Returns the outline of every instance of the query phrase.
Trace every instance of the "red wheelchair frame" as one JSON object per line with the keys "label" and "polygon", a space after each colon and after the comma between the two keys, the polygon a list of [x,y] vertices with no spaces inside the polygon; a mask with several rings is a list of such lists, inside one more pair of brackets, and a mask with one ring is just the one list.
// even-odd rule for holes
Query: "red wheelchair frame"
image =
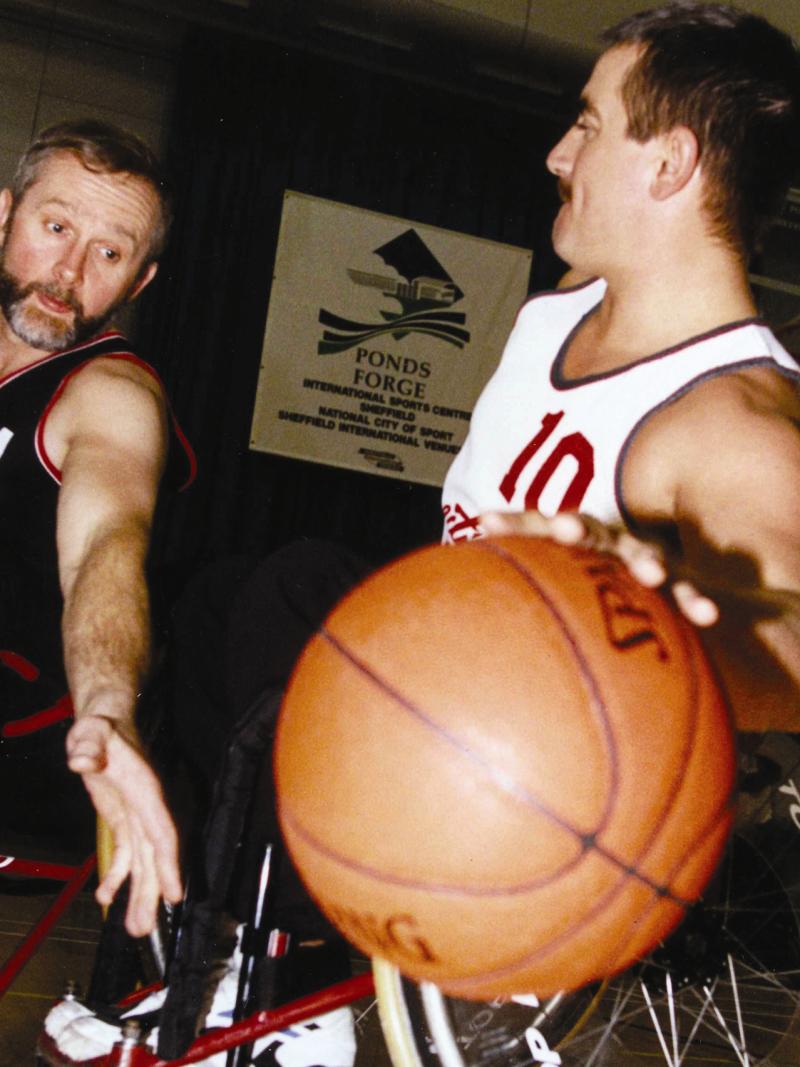
{"label": "red wheelchair frame", "polygon": [[10,856],[0,856],[0,874],[12,874],[28,877],[34,877],[65,882],[64,888],[27,935],[19,947],[0,968],[0,997],[2,997],[76,896],[81,891],[96,868],[96,856],[91,854],[81,865],[74,866],[22,859]]}

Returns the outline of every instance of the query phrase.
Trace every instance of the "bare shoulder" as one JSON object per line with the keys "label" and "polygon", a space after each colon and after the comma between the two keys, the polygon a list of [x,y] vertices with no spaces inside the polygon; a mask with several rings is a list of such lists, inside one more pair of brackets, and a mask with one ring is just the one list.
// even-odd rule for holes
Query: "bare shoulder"
{"label": "bare shoulder", "polygon": [[[773,416],[800,419],[800,382],[769,367],[754,367],[720,375],[700,384],[687,395],[687,401],[692,398],[697,406],[705,406],[709,401],[732,413],[739,409],[743,415]],[[691,410],[692,404],[686,403],[687,415]]]}
{"label": "bare shoulder", "polygon": [[128,358],[98,357],[88,362],[70,377],[63,394],[63,399],[83,397],[84,394],[118,392],[133,396],[140,395],[143,401],[148,395],[163,403],[163,390],[157,377],[141,363]]}
{"label": "bare shoulder", "polygon": [[87,364],[69,378],[48,415],[44,428],[45,449],[56,466],[60,468],[67,453],[76,443],[94,441],[105,447],[119,447],[134,453],[160,455],[163,450],[166,432],[166,406],[162,388],[158,379],[144,367],[128,359],[100,357]]}
{"label": "bare shoulder", "polygon": [[668,434],[673,446],[691,462],[702,454],[712,464],[718,454],[750,455],[755,459],[764,457],[763,449],[783,448],[797,439],[800,426],[800,388],[797,382],[770,368],[751,368],[718,376],[697,385],[653,420],[653,432],[661,434]]}
{"label": "bare shoulder", "polygon": [[691,403],[675,405],[675,514],[704,532],[709,541],[745,548],[781,535],[781,540],[795,542],[800,523],[800,406],[795,385],[775,371],[761,369],[729,374],[699,386]]}
{"label": "bare shoulder", "polygon": [[624,488],[636,511],[664,519],[674,519],[682,508],[706,507],[712,501],[734,499],[739,507],[754,497],[764,499],[768,493],[779,492],[787,499],[800,491],[800,390],[795,382],[772,369],[754,368],[718,376],[702,383],[652,417],[636,437],[625,472]]}

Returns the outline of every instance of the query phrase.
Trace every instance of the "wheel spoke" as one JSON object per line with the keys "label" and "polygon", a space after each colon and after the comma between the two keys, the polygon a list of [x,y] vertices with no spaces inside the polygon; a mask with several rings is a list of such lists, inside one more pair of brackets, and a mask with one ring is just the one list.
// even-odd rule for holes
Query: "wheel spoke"
{"label": "wheel spoke", "polygon": [[714,1000],[712,991],[709,986],[704,986],[703,991],[711,1000],[711,1009],[719,1024],[722,1029],[722,1032],[729,1042],[731,1048],[736,1054],[742,1067],[751,1067],[750,1061],[745,1050],[741,1049],[735,1037],[728,1026],[718,1006]]}
{"label": "wheel spoke", "polygon": [[691,1047],[695,1037],[712,1003],[713,989],[711,994],[702,999],[701,1007],[694,1018],[692,1027],[687,1038],[683,1053],[678,1062],[678,1067],[681,1067],[682,1063]]}
{"label": "wheel spoke", "polygon": [[729,953],[727,959],[731,985],[733,992],[741,1046],[744,1051],[745,1058],[747,1058],[746,1042],[739,993],[739,988],[735,971],[733,958]]}
{"label": "wheel spoke", "polygon": [[[668,1049],[658,1017],[646,983],[642,980],[641,987],[653,1025],[654,1029],[663,1053],[665,1060],[669,1067],[677,1067],[677,1060],[672,1058]],[[673,1026],[673,1038],[675,1032]]]}
{"label": "wheel spoke", "polygon": [[593,1067],[597,1059],[613,1038],[614,1031],[618,1025],[624,1024],[637,1015],[641,1014],[643,1009],[639,1007],[630,1012],[627,1011],[628,1005],[635,992],[635,986],[633,982],[626,985],[620,984],[616,988],[613,1004],[607,1020],[600,1026],[591,1026],[579,1035],[579,1040],[582,1045],[592,1040],[592,1049],[585,1062],[585,1067]]}

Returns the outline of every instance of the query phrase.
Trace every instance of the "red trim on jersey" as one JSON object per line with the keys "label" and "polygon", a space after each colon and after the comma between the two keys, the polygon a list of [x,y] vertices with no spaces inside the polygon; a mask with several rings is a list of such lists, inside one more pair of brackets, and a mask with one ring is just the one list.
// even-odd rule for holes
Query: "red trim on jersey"
{"label": "red trim on jersey", "polygon": [[177,492],[183,492],[193,483],[196,477],[198,465],[196,455],[191,444],[185,434],[170,406],[169,410],[174,432],[182,447],[183,448],[189,464],[189,472],[186,479],[178,488]]}
{"label": "red trim on jersey", "polygon": [[95,337],[81,345],[72,348],[50,353],[12,372],[0,379],[0,388],[28,371],[45,363],[80,351],[99,342],[116,337],[123,341],[123,335],[117,331],[109,331]]}
{"label": "red trim on jersey", "polygon": [[177,491],[184,491],[194,481],[197,471],[197,460],[192,447],[179,424],[166,397],[166,391],[159,375],[151,365],[133,353],[124,351],[99,354],[91,357],[66,374],[53,393],[38,422],[35,437],[35,449],[40,462],[49,475],[60,485],[62,472],[52,461],[47,454],[44,444],[45,425],[47,418],[71,379],[96,359],[119,359],[132,363],[149,374],[158,384],[167,403],[171,424],[176,436],[184,450],[189,464],[189,474]]}

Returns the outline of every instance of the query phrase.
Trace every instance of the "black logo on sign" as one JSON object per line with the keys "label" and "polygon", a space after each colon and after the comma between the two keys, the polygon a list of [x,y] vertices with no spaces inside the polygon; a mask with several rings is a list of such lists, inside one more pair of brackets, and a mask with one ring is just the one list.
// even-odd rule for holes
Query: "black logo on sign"
{"label": "black logo on sign", "polygon": [[463,293],[415,231],[410,229],[374,251],[397,274],[372,273],[351,269],[346,270],[354,284],[376,289],[399,303],[402,311],[381,310],[383,322],[372,324],[355,322],[321,309],[318,321],[326,328],[318,347],[318,354],[337,354],[388,332],[397,341],[414,332],[436,337],[462,349],[471,335],[463,328],[467,317],[463,312],[447,310],[463,298]]}

